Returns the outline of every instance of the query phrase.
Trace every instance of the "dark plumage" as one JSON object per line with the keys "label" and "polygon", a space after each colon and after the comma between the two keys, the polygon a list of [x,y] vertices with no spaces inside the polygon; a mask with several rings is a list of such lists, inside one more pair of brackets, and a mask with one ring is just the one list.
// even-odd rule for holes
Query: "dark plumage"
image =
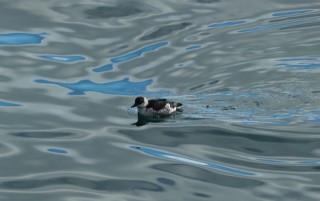
{"label": "dark plumage", "polygon": [[135,100],[134,106],[133,104],[131,107],[136,107],[144,102],[144,97],[137,97]]}
{"label": "dark plumage", "polygon": [[148,105],[145,107],[149,108],[153,108],[156,111],[158,111],[163,108],[164,108],[167,103],[171,104],[170,105],[170,107],[174,108],[175,107],[179,107],[183,105],[180,103],[176,103],[171,101],[167,101],[167,99],[152,99],[148,101]]}

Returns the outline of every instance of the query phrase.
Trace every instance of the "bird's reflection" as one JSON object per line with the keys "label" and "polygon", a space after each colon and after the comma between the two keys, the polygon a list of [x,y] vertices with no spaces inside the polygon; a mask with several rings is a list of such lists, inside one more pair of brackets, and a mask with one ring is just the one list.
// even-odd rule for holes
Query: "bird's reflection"
{"label": "bird's reflection", "polygon": [[139,114],[138,113],[138,118],[137,122],[132,124],[132,125],[136,125],[138,127],[143,126],[149,123],[150,122],[156,122],[154,123],[160,122],[164,122],[166,118],[162,117],[149,117]]}

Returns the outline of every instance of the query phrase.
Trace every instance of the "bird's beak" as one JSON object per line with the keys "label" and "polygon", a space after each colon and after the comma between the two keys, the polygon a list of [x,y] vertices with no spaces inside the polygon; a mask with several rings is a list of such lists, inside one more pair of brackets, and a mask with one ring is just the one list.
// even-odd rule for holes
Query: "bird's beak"
{"label": "bird's beak", "polygon": [[132,108],[138,106],[135,104],[130,107]]}

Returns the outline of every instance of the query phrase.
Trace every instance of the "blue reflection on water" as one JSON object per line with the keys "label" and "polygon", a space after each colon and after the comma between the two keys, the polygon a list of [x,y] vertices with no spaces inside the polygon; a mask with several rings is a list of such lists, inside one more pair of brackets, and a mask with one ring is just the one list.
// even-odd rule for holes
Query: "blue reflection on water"
{"label": "blue reflection on water", "polygon": [[256,160],[261,162],[273,164],[282,164],[286,161],[280,160],[270,159],[266,158],[256,158]]}
{"label": "blue reflection on water", "polygon": [[277,159],[261,158],[256,158],[256,161],[268,164],[279,165],[319,165],[320,163],[320,161],[318,160],[281,160]]}
{"label": "blue reflection on water", "polygon": [[151,79],[139,82],[133,82],[129,81],[129,78],[125,78],[122,80],[117,81],[102,83],[95,83],[89,80],[82,80],[78,82],[74,83],[65,83],[46,80],[42,80],[42,79],[35,80],[35,82],[45,84],[52,84],[67,88],[73,91],[68,94],[71,95],[81,95],[85,94],[86,91],[90,91],[103,93],[107,94],[130,95],[153,94],[168,94],[169,92],[168,90],[150,91],[146,89],[148,85],[152,84],[153,81]]}
{"label": "blue reflection on water", "polygon": [[116,63],[127,61],[136,58],[140,56],[144,53],[147,52],[154,51],[159,48],[168,44],[168,42],[162,41],[157,43],[151,44],[135,51],[126,55],[120,56],[121,57],[112,58],[111,61],[115,63]]}
{"label": "blue reflection on water", "polygon": [[309,117],[309,119],[304,121],[304,122],[311,123],[319,123],[320,121],[320,110],[314,110],[316,111],[311,111],[304,114]]}
{"label": "blue reflection on water", "polygon": [[113,64],[107,64],[102,66],[101,66],[94,69],[92,70],[95,72],[102,72],[109,71],[113,69]]}
{"label": "blue reflection on water", "polygon": [[277,23],[264,25],[254,27],[238,30],[237,29],[236,33],[246,33],[260,31],[275,28],[283,28],[289,26],[302,24],[306,23],[317,22],[320,20],[316,18],[310,18],[308,19],[298,20],[294,20],[281,23]]}
{"label": "blue reflection on water", "polygon": [[[284,59],[276,60],[282,62],[274,65],[275,66],[280,66],[285,67],[292,70],[306,70],[306,71],[310,70],[319,69],[320,67],[320,59],[316,58],[288,58]],[[285,62],[287,63],[284,63]]]}
{"label": "blue reflection on water", "polygon": [[10,106],[8,107],[15,106],[21,106],[21,105],[13,103],[6,102],[0,101],[0,106]]}
{"label": "blue reflection on water", "polygon": [[68,151],[64,150],[65,149],[55,148],[48,148],[47,151],[52,153],[59,154],[68,154]]}
{"label": "blue reflection on water", "polygon": [[299,162],[299,164],[308,165],[319,165],[320,163],[320,161],[311,160],[309,161],[303,161]]}
{"label": "blue reflection on water", "polygon": [[265,30],[275,28],[279,28],[295,24],[298,24],[298,22],[294,23],[292,22],[290,23],[278,23],[265,25],[253,27],[245,29],[239,30],[236,32],[240,33],[244,33],[253,32]]}
{"label": "blue reflection on water", "polygon": [[73,56],[61,55],[39,55],[38,57],[49,60],[60,62],[64,62],[68,63],[73,62],[86,60],[87,59],[83,56],[75,56],[71,55]]}
{"label": "blue reflection on water", "polygon": [[288,64],[282,63],[284,64],[278,64],[275,66],[282,66],[295,70],[311,70],[320,68],[320,63],[308,63],[292,64]]}
{"label": "blue reflection on water", "polygon": [[237,21],[229,21],[220,23],[216,23],[208,25],[208,27],[213,28],[222,28],[226,27],[235,26],[247,23],[249,21],[243,20],[239,20]]}
{"label": "blue reflection on water", "polygon": [[44,38],[41,34],[37,34],[21,33],[10,33],[6,34],[0,34],[0,45],[18,45],[35,44],[40,44]]}
{"label": "blue reflection on water", "polygon": [[110,60],[112,63],[111,64],[107,64],[93,69],[94,72],[100,72],[112,70],[112,64],[113,63],[119,63],[128,61],[139,57],[145,53],[148,52],[154,51],[160,48],[161,47],[165,46],[169,43],[165,41],[163,41],[152,44],[150,44],[142,48],[132,52],[128,54],[113,58]]}
{"label": "blue reflection on water", "polygon": [[209,163],[190,158],[182,156],[156,150],[144,147],[136,146],[130,146],[130,148],[137,150],[142,152],[159,158],[177,161],[196,165],[204,166],[218,170],[225,172],[227,172],[233,174],[241,175],[252,176],[256,175],[256,173],[249,171],[242,170],[221,165],[212,163]]}
{"label": "blue reflection on water", "polygon": [[193,45],[188,47],[187,46],[186,50],[191,50],[198,49],[202,47],[201,45]]}
{"label": "blue reflection on water", "polygon": [[310,57],[311,58],[290,58],[280,59],[277,61],[294,61],[309,60],[318,60],[318,58],[314,58]]}
{"label": "blue reflection on water", "polygon": [[294,15],[298,15],[306,13],[309,13],[314,11],[316,11],[311,9],[307,9],[305,10],[299,10],[289,11],[275,12],[271,14],[274,16],[279,17],[290,16]]}

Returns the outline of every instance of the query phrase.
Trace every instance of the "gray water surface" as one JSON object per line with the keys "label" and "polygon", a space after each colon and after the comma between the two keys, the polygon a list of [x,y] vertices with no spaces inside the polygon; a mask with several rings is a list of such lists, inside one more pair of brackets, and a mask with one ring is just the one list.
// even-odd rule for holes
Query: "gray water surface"
{"label": "gray water surface", "polygon": [[[149,200],[225,200],[254,201],[261,200],[290,201],[294,200],[317,201],[320,195],[320,138],[319,134],[320,112],[320,35],[320,5],[317,1],[285,0],[261,1],[184,0],[116,1],[42,1],[38,0],[22,1],[10,1],[2,0],[0,10],[1,31],[0,36],[0,129],[1,133],[0,152],[0,200],[21,201],[50,200]],[[166,119],[139,119],[136,110],[130,108],[136,96],[141,95],[151,98],[166,98],[183,103],[183,112]]]}

